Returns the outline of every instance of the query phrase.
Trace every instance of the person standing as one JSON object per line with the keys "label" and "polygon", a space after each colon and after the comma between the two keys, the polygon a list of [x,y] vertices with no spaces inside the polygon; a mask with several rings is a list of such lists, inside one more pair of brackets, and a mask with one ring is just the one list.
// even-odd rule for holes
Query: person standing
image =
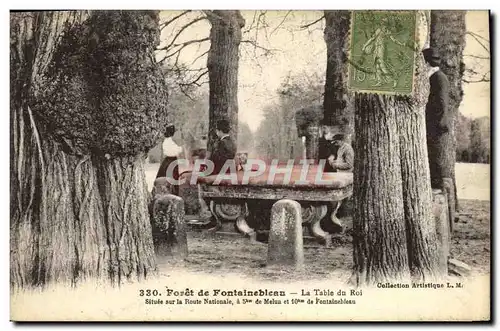
{"label": "person standing", "polygon": [[354,153],[353,149],[350,144],[345,141],[345,136],[342,134],[336,134],[333,138],[334,154],[330,155],[328,159],[328,162],[335,172],[352,172],[354,165]]}
{"label": "person standing", "polygon": [[[173,137],[175,133],[175,125],[169,125],[166,129],[164,134],[165,138],[162,144],[162,152],[164,158],[157,173],[156,178],[164,177],[171,178],[175,180],[179,180],[179,166],[175,165],[171,173],[167,173],[169,167],[171,163],[178,161],[178,156],[183,153],[182,147],[178,145],[174,142]],[[177,192],[176,190],[173,191]]]}
{"label": "person standing", "polygon": [[229,135],[230,129],[230,124],[226,119],[222,119],[217,122],[216,127],[216,133],[219,139],[216,143],[214,149],[211,154],[209,160],[213,162],[214,166],[213,174],[219,174],[223,167],[226,162],[232,160],[232,162],[235,162],[236,150],[236,146],[234,142]]}
{"label": "person standing", "polygon": [[318,155],[319,160],[325,160],[326,162],[324,168],[324,172],[335,172],[335,170],[330,164],[328,160],[332,155],[336,155],[336,146],[334,145],[333,138],[334,134],[331,131],[330,127],[324,123],[322,126],[322,135],[319,139],[318,144],[319,142]]}
{"label": "person standing", "polygon": [[344,134],[334,134],[328,126],[323,126],[323,135],[320,139],[319,144],[319,160],[323,159],[327,161],[325,165],[324,172],[352,172],[354,164],[354,151],[350,144],[346,143]]}
{"label": "person standing", "polygon": [[440,69],[441,58],[434,48],[428,48],[423,51],[424,58],[429,67],[429,74],[430,90],[426,107],[426,120],[427,144],[429,163],[431,182],[431,187],[435,189],[440,189],[447,194],[449,206],[450,228],[451,229],[455,218],[456,206],[456,190],[454,177],[455,155],[453,136],[452,132],[454,129],[454,115],[452,110],[449,106],[449,95],[450,85],[446,76]]}

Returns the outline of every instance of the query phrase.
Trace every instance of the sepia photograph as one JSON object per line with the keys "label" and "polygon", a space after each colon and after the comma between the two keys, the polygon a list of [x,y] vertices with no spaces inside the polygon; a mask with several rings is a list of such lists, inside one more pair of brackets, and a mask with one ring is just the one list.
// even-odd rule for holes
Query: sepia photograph
{"label": "sepia photograph", "polygon": [[9,10],[10,120],[9,124],[10,170],[9,256],[10,318],[12,322],[68,321],[243,322],[364,322],[368,321],[491,322],[492,235],[491,230],[491,60],[490,37],[492,14],[489,10],[189,10]]}

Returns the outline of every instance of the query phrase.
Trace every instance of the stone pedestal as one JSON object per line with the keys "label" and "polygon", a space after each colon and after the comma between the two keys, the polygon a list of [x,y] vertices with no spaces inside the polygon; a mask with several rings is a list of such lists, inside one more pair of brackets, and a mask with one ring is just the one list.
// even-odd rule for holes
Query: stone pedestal
{"label": "stone pedestal", "polygon": [[452,179],[453,178],[443,178],[443,190],[445,191],[448,203],[448,209],[449,227],[450,233],[453,233],[455,217],[456,208],[455,193],[456,188],[454,187],[454,183]]}
{"label": "stone pedestal", "polygon": [[156,255],[159,260],[171,258],[179,258],[183,259],[187,257],[188,253],[186,225],[184,219],[185,214],[184,209],[184,201],[180,197],[169,194],[156,196],[153,206],[153,220],[152,225],[154,246]]}
{"label": "stone pedestal", "polygon": [[271,212],[271,221],[268,246],[267,266],[283,266],[292,267],[299,269],[303,268],[304,262],[302,226],[302,213],[300,203],[290,200],[280,200],[273,205]]}
{"label": "stone pedestal", "polygon": [[161,195],[168,194],[172,194],[177,195],[176,192],[175,186],[168,182],[168,179],[165,177],[160,177],[155,179],[154,184],[152,191],[152,194],[153,198],[154,198]]}
{"label": "stone pedestal", "polygon": [[447,199],[445,194],[440,190],[435,189],[433,192],[433,214],[435,218],[439,252],[440,260],[440,266],[446,275],[448,268],[448,260],[450,253],[450,241],[451,243],[448,215],[449,217],[449,211]]}

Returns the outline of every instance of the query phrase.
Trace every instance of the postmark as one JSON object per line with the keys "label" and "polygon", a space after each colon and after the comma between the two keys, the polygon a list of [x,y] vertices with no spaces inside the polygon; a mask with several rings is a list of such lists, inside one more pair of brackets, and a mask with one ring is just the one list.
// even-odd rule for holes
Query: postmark
{"label": "postmark", "polygon": [[414,87],[415,57],[417,40],[417,11],[352,11],[351,36],[349,48],[349,72],[348,87],[350,91],[384,94],[396,94],[411,95]]}

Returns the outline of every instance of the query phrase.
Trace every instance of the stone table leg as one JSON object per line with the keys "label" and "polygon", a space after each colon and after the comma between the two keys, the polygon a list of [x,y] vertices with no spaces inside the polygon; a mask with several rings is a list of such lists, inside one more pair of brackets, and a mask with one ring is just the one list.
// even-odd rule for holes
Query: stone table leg
{"label": "stone table leg", "polygon": [[330,234],[322,229],[320,223],[321,219],[326,216],[327,210],[328,209],[326,205],[322,205],[318,206],[311,206],[314,208],[313,215],[309,217],[310,221],[308,223],[310,233],[316,238],[326,245],[327,247],[331,245],[331,234]]}
{"label": "stone table leg", "polygon": [[330,218],[333,224],[340,227],[341,228],[341,232],[343,232],[343,227],[342,223],[338,217],[336,215],[338,211],[342,204],[343,200],[339,200],[341,201],[336,201],[332,203],[333,207],[333,210],[330,216]]}

